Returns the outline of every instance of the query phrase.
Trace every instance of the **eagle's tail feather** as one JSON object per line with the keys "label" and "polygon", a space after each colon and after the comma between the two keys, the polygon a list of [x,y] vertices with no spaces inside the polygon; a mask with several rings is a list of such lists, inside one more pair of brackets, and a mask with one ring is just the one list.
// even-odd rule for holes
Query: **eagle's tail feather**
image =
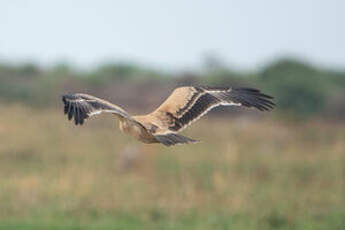
{"label": "eagle's tail feather", "polygon": [[155,137],[158,141],[166,146],[170,146],[178,144],[182,144],[195,143],[200,142],[198,141],[178,134],[172,133],[164,135],[155,135]]}

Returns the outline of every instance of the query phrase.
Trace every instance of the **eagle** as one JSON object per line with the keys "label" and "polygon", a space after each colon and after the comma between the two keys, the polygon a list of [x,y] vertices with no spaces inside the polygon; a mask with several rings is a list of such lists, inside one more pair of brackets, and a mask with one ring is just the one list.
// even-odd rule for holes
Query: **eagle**
{"label": "eagle", "polygon": [[185,86],[176,88],[171,94],[159,107],[149,114],[133,116],[120,107],[105,100],[87,94],[79,93],[63,95],[62,100],[64,104],[64,112],[70,121],[74,117],[75,125],[83,125],[88,118],[102,113],[110,113],[116,116],[119,120],[119,126],[121,131],[127,133],[143,143],[160,143],[166,146],[171,146],[179,144],[195,143],[199,141],[181,135],[178,133],[199,119],[212,109],[218,106],[240,106],[256,108],[261,111],[268,111],[274,108],[275,105],[271,96],[264,94],[257,89],[249,88],[216,87],[198,86]]}

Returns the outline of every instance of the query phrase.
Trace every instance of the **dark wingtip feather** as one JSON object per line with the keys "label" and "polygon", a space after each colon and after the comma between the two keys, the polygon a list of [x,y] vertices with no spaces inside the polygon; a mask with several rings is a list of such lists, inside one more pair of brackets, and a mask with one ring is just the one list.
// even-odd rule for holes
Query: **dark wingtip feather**
{"label": "dark wingtip feather", "polygon": [[76,103],[70,100],[74,100],[78,98],[74,95],[63,95],[62,97],[62,101],[64,104],[64,114],[67,114],[68,120],[72,120],[73,117],[75,125],[81,125],[84,123],[84,119],[88,117],[88,116],[85,110]]}
{"label": "dark wingtip feather", "polygon": [[62,101],[64,104],[64,114],[67,114],[69,111],[70,104],[66,99],[66,95],[63,95],[62,97]]}
{"label": "dark wingtip feather", "polygon": [[64,114],[67,114],[68,110],[68,105],[65,104],[64,107]]}
{"label": "dark wingtip feather", "polygon": [[252,88],[235,88],[230,91],[230,96],[235,102],[240,103],[244,106],[249,107],[253,107],[258,109],[261,111],[268,111],[274,108],[275,104],[272,100],[273,100],[273,97],[269,95],[265,94],[263,94],[260,90]]}
{"label": "dark wingtip feather", "polygon": [[249,92],[253,92],[257,93],[261,91],[260,90],[253,88],[236,88],[235,90],[245,91]]}
{"label": "dark wingtip feather", "polygon": [[79,123],[80,117],[79,108],[77,107],[75,107],[75,112],[74,117],[75,125],[78,125]]}
{"label": "dark wingtip feather", "polygon": [[71,120],[73,116],[73,109],[71,103],[69,103],[68,107],[69,105],[68,114],[68,120]]}

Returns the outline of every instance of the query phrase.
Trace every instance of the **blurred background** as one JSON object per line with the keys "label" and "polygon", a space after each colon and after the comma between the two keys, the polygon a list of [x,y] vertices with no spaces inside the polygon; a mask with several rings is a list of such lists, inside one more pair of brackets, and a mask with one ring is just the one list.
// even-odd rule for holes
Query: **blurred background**
{"label": "blurred background", "polygon": [[[339,0],[321,1],[302,0],[278,1],[161,1],[82,1],[4,0],[0,5],[0,229],[246,229],[345,229],[345,15],[345,3]],[[203,141],[198,144],[168,148],[158,145],[144,145],[119,132],[117,121],[109,114],[90,119],[84,126],[76,127],[63,116],[61,94],[83,92],[107,99],[124,108],[132,114],[145,114],[157,107],[175,88],[183,85],[199,85],[253,87],[275,97],[276,109],[265,113],[243,108],[218,108],[186,130],[185,135]]]}

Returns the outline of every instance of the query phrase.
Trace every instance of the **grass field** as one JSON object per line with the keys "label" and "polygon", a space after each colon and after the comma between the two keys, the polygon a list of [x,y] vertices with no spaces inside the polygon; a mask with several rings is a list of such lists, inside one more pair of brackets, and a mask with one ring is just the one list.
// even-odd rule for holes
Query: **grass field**
{"label": "grass field", "polygon": [[335,124],[316,121],[293,122],[274,119],[204,119],[185,131],[186,135],[202,141],[198,144],[168,148],[158,145],[143,145],[120,133],[113,117],[105,115],[102,119],[91,119],[83,127],[76,127],[64,117],[61,111],[52,109],[38,110],[19,105],[2,106],[0,113],[0,229],[12,230],[87,229],[199,229],[345,229],[345,124]]}

